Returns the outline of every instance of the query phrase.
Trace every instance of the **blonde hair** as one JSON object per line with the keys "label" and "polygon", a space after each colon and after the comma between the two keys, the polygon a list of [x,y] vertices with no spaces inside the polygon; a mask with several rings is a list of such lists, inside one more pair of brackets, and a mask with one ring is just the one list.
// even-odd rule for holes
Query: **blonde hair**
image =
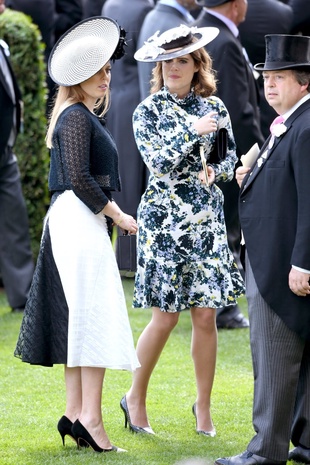
{"label": "blonde hair", "polygon": [[[191,86],[195,94],[204,97],[208,97],[213,94],[216,90],[216,77],[215,72],[212,68],[212,60],[210,56],[203,47],[190,53],[195,63],[198,67],[198,70],[194,74]],[[151,89],[151,93],[154,93],[158,91],[163,87],[164,83],[162,71],[162,62],[157,62],[156,66],[154,67],[152,72]]]}
{"label": "blonde hair", "polygon": [[[45,140],[48,148],[52,148],[52,138],[56,123],[59,116],[66,108],[76,103],[83,102],[85,101],[86,95],[85,93],[79,84],[71,86],[59,86],[56,96],[54,100],[54,104],[49,120],[48,128]],[[94,107],[95,112],[99,116],[103,116],[108,111],[110,104],[110,90],[108,90],[106,95],[100,99],[98,99]]]}

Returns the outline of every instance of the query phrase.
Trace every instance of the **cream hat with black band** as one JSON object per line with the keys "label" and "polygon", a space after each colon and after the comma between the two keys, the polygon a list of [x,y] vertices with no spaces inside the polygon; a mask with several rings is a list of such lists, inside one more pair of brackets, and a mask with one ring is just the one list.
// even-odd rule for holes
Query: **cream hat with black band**
{"label": "cream hat with black band", "polygon": [[168,30],[159,35],[159,31],[158,31],[146,41],[140,49],[136,51],[134,57],[137,61],[148,62],[155,62],[168,60],[188,54],[203,47],[214,39],[219,33],[219,29],[215,27],[191,27],[184,25],[179,26]]}
{"label": "cream hat with black band", "polygon": [[78,84],[88,79],[101,69],[110,59],[113,60],[123,57],[124,53],[125,38],[126,32],[112,19],[107,17],[95,16],[84,20],[78,23],[67,31],[56,43],[51,52],[48,63],[48,69],[50,76],[55,83],[62,86],[70,86]]}

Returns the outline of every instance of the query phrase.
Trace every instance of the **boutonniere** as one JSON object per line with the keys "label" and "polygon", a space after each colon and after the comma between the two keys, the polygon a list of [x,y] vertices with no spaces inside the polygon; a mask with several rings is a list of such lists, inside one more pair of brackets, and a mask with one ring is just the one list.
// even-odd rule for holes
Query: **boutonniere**
{"label": "boutonniere", "polygon": [[283,135],[287,130],[287,128],[285,124],[283,123],[279,124],[275,124],[272,129],[272,135],[276,136],[274,137],[279,137]]}

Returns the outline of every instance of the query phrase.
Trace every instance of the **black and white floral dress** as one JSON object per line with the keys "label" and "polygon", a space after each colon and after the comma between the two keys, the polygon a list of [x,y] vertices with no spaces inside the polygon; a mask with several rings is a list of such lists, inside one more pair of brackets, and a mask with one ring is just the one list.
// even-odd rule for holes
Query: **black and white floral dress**
{"label": "black and white floral dress", "polygon": [[192,124],[195,120],[212,111],[217,111],[218,127],[225,127],[228,131],[228,153],[225,161],[213,166],[216,174],[216,181],[229,181],[233,178],[236,161],[235,146],[229,114],[223,102],[217,97],[202,98],[192,92],[183,99],[179,99],[164,88],[141,102],[134,112],[133,123],[135,138],[142,157],[150,172],[149,182],[138,209],[138,264],[135,279],[133,306],[147,308],[155,306],[166,312],[177,312],[193,307],[207,307],[216,308],[235,304],[237,298],[244,293],[244,283],[228,247],[223,208],[223,193],[214,183],[210,188],[202,184],[197,177],[202,168],[198,145],[203,142],[206,155],[214,147],[215,133],[199,136]]}

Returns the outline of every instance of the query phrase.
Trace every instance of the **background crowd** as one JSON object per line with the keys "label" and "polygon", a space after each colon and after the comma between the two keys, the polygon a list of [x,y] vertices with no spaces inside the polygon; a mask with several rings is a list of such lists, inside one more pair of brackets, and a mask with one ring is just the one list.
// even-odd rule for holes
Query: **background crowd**
{"label": "background crowd", "polygon": [[[112,96],[112,104],[107,116],[107,124],[116,141],[119,153],[122,191],[116,193],[115,197],[121,208],[126,210],[131,215],[136,216],[138,204],[147,184],[148,173],[135,144],[132,127],[132,115],[135,108],[149,93],[149,85],[152,63],[138,63],[133,57],[134,53],[143,43],[149,37],[158,30],[161,32],[181,24],[204,26],[216,25],[221,32],[218,38],[207,45],[207,51],[211,54],[218,79],[217,95],[223,100],[230,114],[239,158],[257,141],[260,146],[269,131],[269,126],[275,115],[274,111],[268,104],[263,96],[263,78],[253,70],[252,63],[264,61],[264,35],[273,33],[306,35],[310,33],[310,3],[306,0],[248,0],[247,4],[238,0],[227,2],[228,6],[238,4],[238,15],[232,16],[228,8],[225,14],[236,25],[235,37],[229,32],[226,24],[216,17],[216,10],[219,2],[208,0],[131,0],[130,15],[126,8],[126,0],[6,0],[6,6],[31,16],[34,23],[39,26],[45,46],[45,55],[46,61],[53,46],[59,37],[67,30],[82,19],[97,15],[113,17],[127,31],[127,45],[125,59],[115,63],[111,86]],[[225,196],[225,216],[229,244],[240,270],[243,271],[241,260],[240,229],[237,208],[238,187],[235,181],[221,185]],[[217,310],[217,328],[240,328],[248,326],[248,322],[237,305]],[[46,74],[49,91],[47,111],[49,111],[56,86]],[[225,55],[225,60],[221,59],[223,50],[228,47],[232,53]],[[23,308],[24,302],[20,298],[17,306],[14,302],[13,307]],[[1,275],[6,272],[2,268]]]}

